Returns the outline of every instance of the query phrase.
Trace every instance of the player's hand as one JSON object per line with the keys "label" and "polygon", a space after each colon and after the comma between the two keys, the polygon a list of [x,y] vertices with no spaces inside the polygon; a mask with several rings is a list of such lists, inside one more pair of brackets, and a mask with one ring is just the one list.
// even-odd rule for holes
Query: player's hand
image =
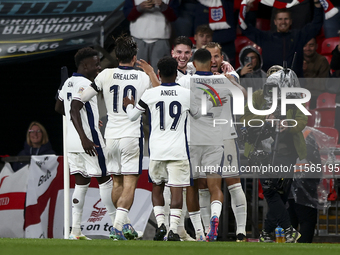
{"label": "player's hand", "polygon": [[246,74],[253,72],[253,69],[251,63],[246,64],[243,68],[242,68],[240,73],[242,77],[243,76]]}
{"label": "player's hand", "polygon": [[152,1],[153,0],[148,0],[144,1],[140,4],[139,5],[142,10],[148,10],[154,7],[154,5]]}
{"label": "player's hand", "polygon": [[153,67],[144,60],[142,59],[138,60],[137,61],[137,67],[142,69],[147,75],[149,75],[154,72],[154,71]]}
{"label": "player's hand", "polygon": [[227,61],[223,61],[221,67],[221,71],[222,69],[223,73],[227,73],[230,72],[235,71],[235,70],[232,65],[228,62]]}
{"label": "player's hand", "polygon": [[134,105],[135,101],[134,102],[134,98],[131,94],[131,99],[128,97],[123,98],[123,105],[125,108],[130,104]]}
{"label": "player's hand", "polygon": [[[221,102],[220,101],[218,97],[216,96],[214,96],[214,100],[212,97],[209,97],[209,100],[212,102],[213,106],[213,107],[217,107],[221,106],[227,102],[227,98],[225,97],[221,97],[220,100],[221,98]],[[221,103],[222,102],[222,105]]]}
{"label": "player's hand", "polygon": [[103,125],[103,123],[100,119],[99,121],[99,127],[100,129]]}
{"label": "player's hand", "polygon": [[97,145],[93,142],[87,138],[83,138],[85,139],[81,139],[83,150],[84,148],[85,153],[90,155],[91,156],[97,156],[98,154],[96,148],[100,147],[98,146],[100,145]]}

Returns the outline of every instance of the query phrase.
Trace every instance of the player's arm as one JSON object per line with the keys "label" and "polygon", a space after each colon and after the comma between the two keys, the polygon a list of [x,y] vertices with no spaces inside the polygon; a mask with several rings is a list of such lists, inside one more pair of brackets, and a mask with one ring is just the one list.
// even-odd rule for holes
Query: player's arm
{"label": "player's arm", "polygon": [[[202,110],[194,96],[193,93],[190,93],[190,107],[189,112],[191,116],[195,119],[197,119],[201,117],[202,115]],[[214,105],[212,101],[213,100],[209,98],[209,100],[207,100],[207,109],[204,111],[208,112]]]}
{"label": "player's arm", "polygon": [[247,92],[245,88],[237,82],[231,74],[225,74],[226,77],[230,80],[232,84],[239,88],[242,92],[244,96],[245,100],[247,97]]}
{"label": "player's arm", "polygon": [[58,98],[56,101],[55,107],[55,111],[63,115],[65,115],[64,105],[63,101],[62,101]]}
{"label": "player's arm", "polygon": [[136,106],[137,107],[134,107],[134,103],[135,103],[133,96],[131,96],[131,100],[129,97],[125,97],[123,100],[123,104],[125,108],[126,106],[126,111],[128,118],[132,121],[133,121],[137,120],[142,113],[146,111],[147,106],[141,99]]}
{"label": "player's arm", "polygon": [[88,101],[94,96],[98,94],[99,90],[98,90],[96,85],[94,84],[96,83],[93,83],[85,89],[82,93],[81,95],[81,99],[83,102],[87,102]]}
{"label": "player's arm", "polygon": [[97,145],[90,140],[88,138],[85,133],[83,128],[80,114],[80,110],[82,109],[84,105],[82,101],[76,100],[72,100],[70,113],[73,124],[78,133],[81,140],[82,146],[85,152],[91,156],[96,156],[97,154],[96,147],[100,147]]}
{"label": "player's arm", "polygon": [[137,61],[137,67],[142,69],[149,77],[151,81],[153,87],[156,87],[160,85],[161,83],[158,78],[154,71],[153,67],[146,62],[145,60],[141,59]]}

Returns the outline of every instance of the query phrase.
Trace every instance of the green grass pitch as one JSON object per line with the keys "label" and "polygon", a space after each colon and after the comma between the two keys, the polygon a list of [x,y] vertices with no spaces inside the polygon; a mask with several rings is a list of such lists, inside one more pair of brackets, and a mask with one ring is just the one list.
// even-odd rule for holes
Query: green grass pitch
{"label": "green grass pitch", "polygon": [[202,242],[167,242],[145,241],[113,241],[109,239],[101,240],[84,241],[55,239],[20,239],[0,238],[0,255],[7,255],[72,255],[116,255],[120,254],[125,255],[131,254],[136,255],[179,255],[183,254],[188,255],[196,255],[200,254],[209,255],[237,255],[241,254],[254,255],[274,255],[278,254],[301,255],[313,255],[311,254],[323,255],[340,254],[340,244],[301,244],[253,243],[219,242],[210,243]]}

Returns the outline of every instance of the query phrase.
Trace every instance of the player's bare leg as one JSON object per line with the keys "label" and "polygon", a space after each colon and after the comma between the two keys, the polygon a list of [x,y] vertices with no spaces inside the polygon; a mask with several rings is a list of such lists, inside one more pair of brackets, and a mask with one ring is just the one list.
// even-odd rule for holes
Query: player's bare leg
{"label": "player's bare leg", "polygon": [[112,200],[116,208],[117,208],[117,204],[118,200],[121,195],[123,191],[123,175],[113,175],[113,183],[112,196]]}
{"label": "player's bare leg", "polygon": [[123,189],[120,197],[118,198],[117,205],[116,215],[112,231],[110,237],[115,240],[126,240],[126,236],[129,239],[133,239],[138,237],[137,233],[132,227],[128,220],[128,214],[133,202],[135,190],[139,176],[140,175],[123,175]]}
{"label": "player's bare leg", "polygon": [[205,239],[202,223],[200,209],[198,191],[198,179],[195,179],[194,182],[193,186],[190,186],[186,188],[186,195],[187,207],[189,214],[191,220],[195,230],[196,238],[197,241],[204,241]]}
{"label": "player's bare leg", "polygon": [[237,238],[237,242],[242,242],[246,241],[246,229],[247,207],[247,203],[245,195],[240,182],[240,178],[236,177],[237,178],[225,178],[226,183],[231,197],[231,206],[235,217],[237,228],[236,232]]}

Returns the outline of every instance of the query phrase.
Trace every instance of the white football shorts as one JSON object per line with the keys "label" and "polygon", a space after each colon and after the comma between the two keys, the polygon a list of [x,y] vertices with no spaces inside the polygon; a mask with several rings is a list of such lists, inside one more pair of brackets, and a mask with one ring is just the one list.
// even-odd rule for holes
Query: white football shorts
{"label": "white football shorts", "polygon": [[222,163],[223,155],[223,147],[219,145],[193,145],[189,147],[190,149],[190,158],[192,179],[202,178],[206,178],[206,175],[210,173],[217,173]]}
{"label": "white football shorts", "polygon": [[105,156],[104,156],[106,152],[106,148],[99,148],[101,149],[97,149],[98,155],[99,156],[91,156],[83,152],[75,153],[77,152],[70,152],[67,154],[70,171],[70,174],[75,174],[80,173],[83,177],[87,178],[94,177],[101,177],[108,176],[112,174],[112,172],[108,171],[107,164],[106,166],[107,161]]}
{"label": "white football shorts", "polygon": [[107,168],[111,171],[116,175],[123,175],[142,174],[143,145],[143,138],[122,138],[118,139],[106,139],[107,161]]}
{"label": "white football shorts", "polygon": [[239,151],[237,143],[235,139],[227,139],[225,140],[224,141],[224,162],[222,172],[222,176],[223,178],[234,177],[239,177],[240,159]]}
{"label": "white football shorts", "polygon": [[167,183],[167,186],[172,187],[183,187],[190,186],[190,166],[188,160],[168,160],[164,161],[158,160],[150,160],[149,169],[149,175],[153,183],[159,185],[163,182]]}

